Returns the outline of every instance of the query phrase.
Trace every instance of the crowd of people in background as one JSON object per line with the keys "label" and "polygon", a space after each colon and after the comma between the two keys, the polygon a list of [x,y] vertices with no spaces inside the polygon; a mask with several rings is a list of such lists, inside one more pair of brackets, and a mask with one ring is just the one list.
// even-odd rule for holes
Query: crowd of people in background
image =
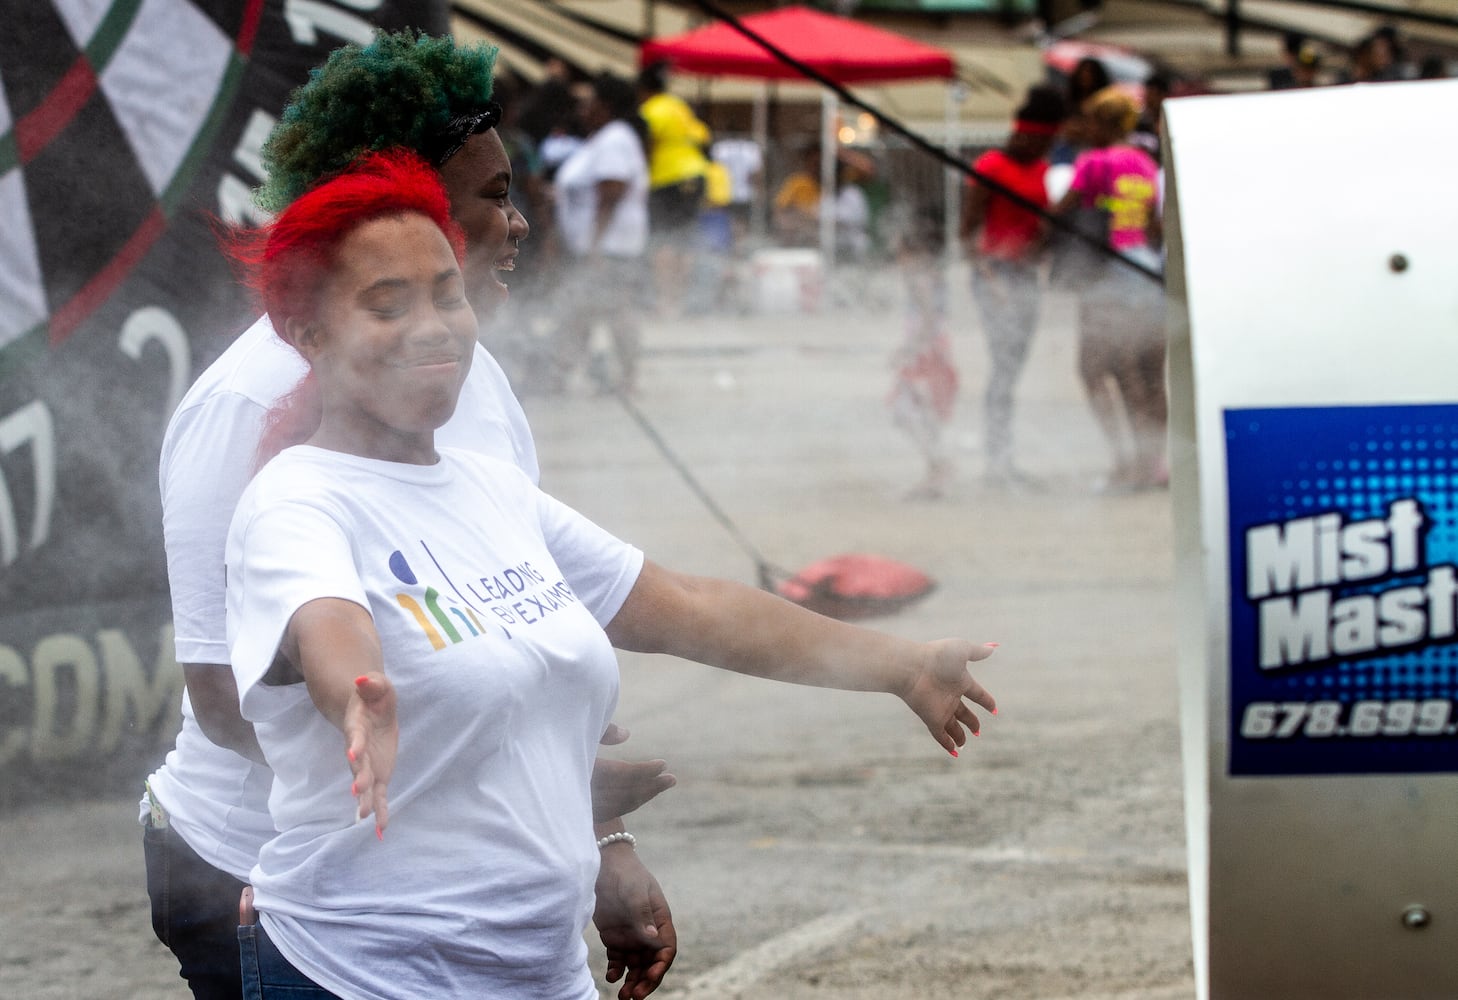
{"label": "crowd of people in background", "polygon": [[[972,296],[990,362],[980,422],[987,483],[1021,492],[1042,488],[1013,462],[1012,405],[1014,390],[1037,323],[1044,289],[1059,289],[1077,296],[1078,375],[1110,455],[1110,470],[1098,487],[1111,493],[1163,488],[1169,480],[1164,448],[1167,421],[1162,294],[1162,108],[1170,96],[1201,91],[1199,85],[1159,66],[1142,80],[1115,80],[1105,63],[1087,56],[1073,65],[1057,87],[1035,87],[1016,115],[1008,142],[974,160],[963,198],[960,232],[972,279]],[[1442,58],[1410,59],[1395,28],[1383,26],[1352,47],[1347,67],[1328,71],[1321,48],[1301,33],[1283,38],[1283,64],[1269,74],[1270,89],[1445,77],[1448,69]],[[927,451],[925,432],[911,435],[929,463],[928,479],[911,491],[918,498],[936,496],[947,473],[944,457]],[[898,383],[896,419],[904,426],[905,389]]]}
{"label": "crowd of people in background", "polygon": [[1451,75],[1448,63],[1441,55],[1429,54],[1415,60],[1410,56],[1398,30],[1386,24],[1364,36],[1353,46],[1342,65],[1329,49],[1301,32],[1288,32],[1282,38],[1282,65],[1269,72],[1268,83],[1271,90],[1294,89],[1333,84],[1368,83],[1421,79],[1443,79]]}
{"label": "crowd of people in background", "polygon": [[[521,295],[486,340],[523,392],[564,393],[582,379],[600,393],[636,390],[643,319],[753,309],[748,247],[818,249],[841,282],[828,285],[821,300],[847,306],[846,290],[869,307],[885,308],[890,298],[875,282],[883,269],[901,273],[906,339],[893,354],[892,412],[925,461],[926,474],[907,494],[925,500],[942,495],[952,472],[941,429],[950,422],[958,384],[943,282],[929,277],[946,259],[942,236],[956,229],[972,279],[971,294],[990,367],[977,422],[986,482],[1015,491],[1042,487],[1015,462],[1013,401],[1047,289],[1077,294],[1080,338],[1078,374],[1109,447],[1111,468],[1101,488],[1119,492],[1162,487],[1167,480],[1161,444],[1165,422],[1158,312],[1162,184],[1161,111],[1165,100],[1204,89],[1167,66],[1158,66],[1142,80],[1115,80],[1106,64],[1091,56],[1029,92],[1002,147],[970,150],[960,218],[947,229],[937,191],[891,190],[885,151],[839,146],[826,163],[821,138],[812,131],[767,149],[742,133],[711,130],[708,111],[673,93],[665,65],[648,66],[632,81],[607,75],[585,78],[557,60],[531,88],[502,79],[507,112],[500,129],[535,238],[522,251]],[[1442,59],[1412,60],[1396,30],[1385,26],[1362,39],[1338,68],[1333,49],[1295,32],[1283,38],[1283,63],[1268,74],[1271,89],[1447,76]],[[1078,252],[1053,216],[1082,227],[1092,222],[1111,253],[1096,277],[1078,277]],[[1094,204],[1118,209],[1098,222]]]}
{"label": "crowd of people in background", "polygon": [[[1096,58],[1080,61],[1061,84],[1032,86],[1014,114],[1006,141],[970,162],[960,217],[950,231],[935,205],[918,205],[885,233],[876,230],[886,191],[875,157],[808,139],[768,200],[764,149],[713,130],[687,101],[669,91],[664,67],[578,79],[561,63],[530,90],[492,79],[495,51],[404,33],[341,49],[298,92],[262,152],[270,174],[258,202],[277,216],[229,246],[268,311],[186,393],[167,430],[160,475],[178,648],[189,692],[176,749],[148,780],[139,806],[154,924],[197,996],[237,995],[240,976],[258,997],[421,994],[448,980],[471,992],[596,996],[581,937],[593,921],[624,999],[641,1000],[658,987],[677,945],[658,883],[634,857],[621,817],[669,786],[660,761],[615,767],[595,760],[599,742],[612,742],[616,679],[610,647],[668,652],[740,673],[821,687],[898,693],[952,756],[996,704],[966,669],[992,651],[958,639],[923,645],[833,622],[748,587],[669,572],[537,490],[535,448],[515,391],[565,392],[582,371],[604,393],[637,391],[644,317],[681,318],[703,258],[734,253],[757,202],[771,208],[766,237],[787,247],[818,248],[837,269],[863,267],[879,245],[904,278],[905,332],[892,358],[891,413],[925,465],[907,500],[943,499],[953,476],[945,435],[962,383],[948,314],[947,234],[960,236],[988,370],[979,421],[987,485],[1020,493],[1044,487],[1017,462],[1014,399],[1050,288],[1077,298],[1077,374],[1110,459],[1099,489],[1117,494],[1167,487],[1160,110],[1180,81],[1160,70],[1132,94]],[[475,566],[556,567],[576,609],[504,643],[535,708],[523,720],[475,681],[477,652],[496,637],[465,605],[424,589],[425,610],[399,588],[419,583],[386,522],[424,534],[420,564],[457,545]],[[1443,75],[1444,66],[1411,63],[1395,31],[1367,36],[1334,82],[1360,83]],[[495,760],[496,745],[478,738],[504,714],[517,745],[540,749],[541,772],[568,779],[542,794],[534,766]],[[1322,55],[1304,38],[1289,36],[1274,90],[1323,81]],[[514,290],[516,312],[483,332],[477,322],[508,304],[499,273],[529,262]],[[447,689],[421,645],[436,651],[458,645]],[[501,848],[502,866],[472,866],[465,861],[480,846]],[[444,829],[455,838],[441,865],[425,864]],[[519,823],[480,797],[482,773]],[[565,686],[538,685],[540,662],[561,670]],[[467,889],[472,934],[451,929]],[[611,350],[591,350],[595,330],[605,329]],[[514,387],[492,354],[518,369]],[[852,307],[875,301],[858,286]],[[356,564],[358,544],[379,556]]]}
{"label": "crowd of people in background", "polygon": [[[634,80],[607,72],[584,78],[560,60],[551,60],[544,78],[529,88],[505,75],[499,84],[511,105],[501,132],[512,161],[522,213],[533,226],[534,238],[521,252],[520,296],[487,339],[523,392],[560,393],[584,375],[597,392],[631,392],[635,389],[641,322],[647,316],[670,319],[720,306],[725,294],[723,276],[701,274],[745,237],[763,169],[763,150],[752,140],[731,135],[718,139],[687,100],[669,91],[665,66],[648,66]],[[598,329],[605,330],[611,349],[595,350],[591,340]],[[534,294],[561,287],[563,295]]]}

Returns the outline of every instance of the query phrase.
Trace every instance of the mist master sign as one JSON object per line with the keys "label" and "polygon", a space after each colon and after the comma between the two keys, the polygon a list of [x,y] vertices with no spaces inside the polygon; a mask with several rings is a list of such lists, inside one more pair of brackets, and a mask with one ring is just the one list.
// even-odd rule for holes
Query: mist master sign
{"label": "mist master sign", "polygon": [[1230,409],[1224,415],[1227,451],[1230,555],[1230,774],[1241,775],[1458,772],[1458,714],[1453,703],[1458,669],[1458,405]]}

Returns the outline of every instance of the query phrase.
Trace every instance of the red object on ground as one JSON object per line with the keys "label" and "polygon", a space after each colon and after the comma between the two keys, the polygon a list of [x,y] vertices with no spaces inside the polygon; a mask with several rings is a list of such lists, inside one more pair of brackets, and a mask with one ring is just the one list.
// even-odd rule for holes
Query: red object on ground
{"label": "red object on ground", "polygon": [[892,613],[926,595],[936,586],[929,576],[913,567],[888,558],[867,554],[842,554],[812,563],[775,587],[782,597],[816,612],[844,620]]}
{"label": "red object on ground", "polygon": [[[876,27],[798,5],[740,17],[740,23],[783,51],[840,84],[955,77],[955,64],[950,52]],[[680,35],[648,40],[640,49],[640,64],[646,66],[666,60],[675,71],[697,75],[750,77],[760,79],[802,79],[801,74],[726,23],[718,22]]]}

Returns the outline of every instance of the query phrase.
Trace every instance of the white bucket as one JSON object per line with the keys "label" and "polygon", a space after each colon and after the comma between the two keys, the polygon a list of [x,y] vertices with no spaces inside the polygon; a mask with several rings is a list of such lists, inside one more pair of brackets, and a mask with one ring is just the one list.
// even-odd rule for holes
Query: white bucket
{"label": "white bucket", "polygon": [[823,265],[820,251],[808,248],[767,248],[755,251],[751,258],[755,305],[759,312],[776,313],[817,312],[820,307],[823,283]]}

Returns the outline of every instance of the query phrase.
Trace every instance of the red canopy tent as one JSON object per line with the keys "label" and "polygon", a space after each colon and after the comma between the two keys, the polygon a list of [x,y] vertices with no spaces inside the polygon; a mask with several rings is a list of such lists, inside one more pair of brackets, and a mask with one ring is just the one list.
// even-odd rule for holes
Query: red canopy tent
{"label": "red canopy tent", "polygon": [[[860,22],[793,5],[739,18],[741,24],[780,50],[841,85],[933,79],[955,79],[954,58],[945,50]],[[640,47],[640,65],[667,62],[674,71],[701,76],[733,76],[767,80],[802,80],[804,75],[728,23],[718,22],[683,34],[650,40]],[[830,133],[835,115],[836,97],[827,89],[823,97],[822,188],[832,190],[836,137]],[[827,258],[835,240],[832,214],[822,213],[821,244]],[[948,117],[950,122],[953,106],[949,94]],[[762,146],[766,137],[758,135]]]}
{"label": "red canopy tent", "polygon": [[[776,47],[841,84],[955,77],[955,64],[949,52],[882,29],[801,6],[790,6],[740,18],[742,24]],[[699,75],[734,76],[776,80],[801,79],[801,74],[727,23],[719,22],[681,35],[649,40],[641,48],[642,65],[667,60],[677,71]]]}

